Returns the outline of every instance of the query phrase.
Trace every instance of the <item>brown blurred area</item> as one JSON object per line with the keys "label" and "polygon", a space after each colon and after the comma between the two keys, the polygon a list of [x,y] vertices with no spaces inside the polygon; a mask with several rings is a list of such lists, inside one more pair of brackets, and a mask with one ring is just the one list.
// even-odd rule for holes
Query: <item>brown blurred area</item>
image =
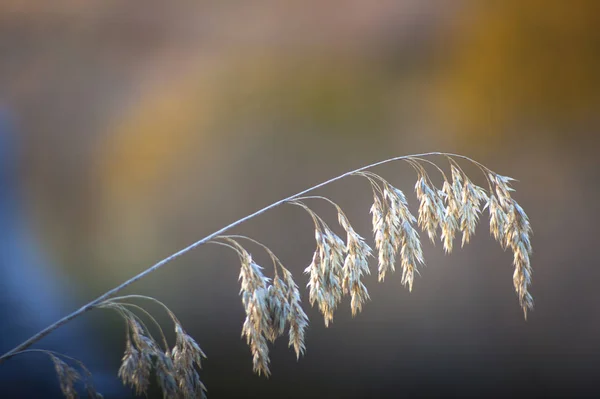
{"label": "brown blurred area", "polygon": [[[437,150],[466,154],[495,170],[518,179],[516,197],[529,214],[533,226],[535,310],[524,323],[512,287],[511,257],[492,241],[484,219],[472,244],[446,257],[439,245],[424,244],[427,265],[410,295],[401,287],[399,274],[379,286],[373,276],[368,279],[372,301],[353,321],[346,303],[339,311],[333,327],[326,330],[316,310],[309,310],[308,355],[297,363],[282,339],[272,352],[273,377],[268,381],[252,375],[250,353],[239,337],[243,314],[238,295],[236,257],[218,248],[202,247],[138,283],[127,291],[152,295],[168,303],[208,354],[204,380],[212,397],[356,397],[394,397],[398,394],[456,396],[482,395],[497,390],[515,396],[597,397],[600,389],[591,384],[600,352],[600,277],[596,247],[600,170],[597,158],[600,111],[600,5],[596,0],[554,1],[356,1],[176,1],[60,1],[46,2],[5,0],[0,5],[0,105],[14,116],[21,145],[19,177],[23,184],[25,209],[49,259],[86,288],[75,308],[178,249],[267,204],[346,170],[392,156]],[[302,270],[310,261],[314,245],[310,221],[297,210],[283,207],[252,221],[235,230],[268,244],[291,269],[301,287],[307,282]],[[362,235],[369,236],[370,191],[363,181],[348,179],[320,191],[339,202]],[[122,325],[99,313],[97,323],[112,340],[105,351],[114,351],[115,376],[122,350]],[[377,170],[406,192],[411,192],[415,177],[407,165],[395,164]],[[328,207],[316,208],[329,218]]]}

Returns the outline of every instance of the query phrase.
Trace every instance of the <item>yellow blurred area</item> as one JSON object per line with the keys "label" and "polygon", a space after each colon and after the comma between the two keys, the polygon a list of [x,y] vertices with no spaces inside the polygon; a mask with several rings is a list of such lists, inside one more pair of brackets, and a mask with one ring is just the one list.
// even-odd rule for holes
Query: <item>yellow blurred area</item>
{"label": "yellow blurred area", "polygon": [[483,153],[512,152],[515,144],[506,137],[534,140],[560,138],[565,141],[594,133],[600,101],[600,38],[598,2],[592,0],[558,1],[445,2],[411,1],[381,4],[352,1],[346,7],[313,1],[284,3],[264,2],[241,6],[231,3],[204,3],[148,4],[62,1],[53,5],[11,1],[0,5],[1,44],[6,62],[0,65],[0,83],[7,87],[7,97],[20,121],[31,161],[29,175],[33,201],[51,230],[61,225],[65,252],[72,240],[96,240],[95,234],[114,234],[122,244],[154,230],[160,240],[160,226],[176,213],[183,215],[201,203],[218,203],[223,192],[240,177],[235,170],[258,158],[268,173],[269,162],[294,157],[304,164],[326,153],[332,166],[354,156],[376,157],[444,148]]}
{"label": "yellow blurred area", "polygon": [[174,3],[71,2],[67,0],[51,4],[11,1],[0,4],[0,46],[5,62],[0,65],[0,84],[7,88],[7,98],[26,138],[26,156],[31,160],[27,173],[35,208],[42,214],[50,232],[61,226],[65,252],[72,241],[96,240],[96,234],[115,234],[124,245],[142,232],[155,231],[176,213],[182,215],[212,197],[217,204],[224,189],[241,179],[235,170],[258,158],[264,175],[274,162],[294,157],[305,164],[320,157],[335,165],[351,157],[382,157],[399,153],[445,148],[471,152],[496,153],[502,144],[508,153],[515,147],[509,136],[531,140],[560,138],[566,140],[595,133],[600,99],[600,36],[597,0],[449,2],[411,0],[384,4],[354,1],[323,4],[317,1],[278,3],[267,1],[243,6],[228,2]]}
{"label": "yellow blurred area", "polygon": [[319,56],[306,61],[299,57],[289,57],[282,61],[275,56],[248,55],[221,63],[219,71],[206,72],[200,63],[185,74],[171,77],[166,81],[151,87],[114,119],[97,150],[95,156],[105,200],[135,202],[160,190],[160,185],[187,160],[195,159],[191,164],[198,168],[209,165],[220,142],[226,150],[228,132],[237,131],[244,136],[250,135],[258,139],[266,134],[286,135],[294,134],[298,126],[306,126],[341,135],[373,130],[381,126],[386,116],[385,94],[390,91],[385,86],[385,80],[374,63],[350,57]]}
{"label": "yellow blurred area", "polygon": [[209,147],[215,136],[206,131],[215,110],[210,97],[210,91],[195,78],[191,83],[172,82],[166,87],[158,87],[146,94],[137,102],[124,111],[123,116],[115,120],[114,126],[110,126],[110,133],[106,135],[97,152],[98,172],[103,182],[103,190],[107,197],[113,197],[118,201],[135,201],[160,191],[160,183],[172,173],[176,165],[184,158],[192,156],[200,148],[204,154],[204,148]]}
{"label": "yellow blurred area", "polygon": [[457,130],[467,133],[472,137],[489,134],[502,135],[523,125],[533,124],[551,127],[555,124],[576,124],[590,120],[597,115],[600,104],[600,2],[593,0],[559,1],[512,1],[476,2],[459,14],[453,22],[447,44],[448,64],[441,65],[433,90],[442,122],[454,124]]}

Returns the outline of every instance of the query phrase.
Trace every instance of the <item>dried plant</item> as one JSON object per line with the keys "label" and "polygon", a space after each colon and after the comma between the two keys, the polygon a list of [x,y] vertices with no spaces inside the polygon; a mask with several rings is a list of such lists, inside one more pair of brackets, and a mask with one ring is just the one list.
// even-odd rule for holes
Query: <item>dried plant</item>
{"label": "dried plant", "polygon": [[[45,329],[0,357],[0,363],[18,354],[42,352],[48,355],[54,364],[62,392],[68,398],[77,397],[76,382],[82,380],[89,397],[100,398],[91,381],[91,375],[82,363],[70,357],[50,351],[28,348],[59,327],[90,309],[103,308],[116,311],[125,321],[125,350],[118,376],[139,395],[147,393],[153,374],[165,398],[204,398],[207,391],[200,379],[201,361],[206,356],[194,339],[186,333],[178,319],[166,305],[154,298],[140,295],[114,296],[117,292],[196,247],[208,242],[232,249],[238,256],[240,264],[240,293],[246,316],[242,328],[242,334],[250,348],[253,360],[253,370],[258,374],[270,375],[269,345],[288,331],[290,347],[294,348],[297,358],[306,351],[305,340],[308,318],[302,307],[300,292],[292,274],[269,247],[249,237],[241,235],[223,235],[227,231],[277,206],[288,203],[303,208],[314,222],[316,247],[311,262],[304,271],[308,276],[308,298],[310,305],[319,307],[326,327],[333,321],[335,310],[345,296],[350,296],[352,316],[360,312],[370,297],[363,280],[364,275],[370,274],[369,261],[373,251],[366,241],[351,225],[349,219],[337,203],[324,196],[305,196],[309,192],[349,176],[366,178],[372,187],[373,201],[371,208],[374,242],[377,255],[379,282],[394,270],[398,258],[402,269],[401,283],[412,291],[415,277],[424,261],[420,237],[415,227],[420,227],[434,244],[438,236],[446,253],[451,253],[456,232],[462,233],[462,246],[469,242],[474,233],[482,211],[488,209],[490,217],[490,233],[504,248],[513,251],[513,283],[525,317],[534,305],[529,289],[532,273],[530,258],[532,251],[530,240],[532,230],[527,216],[520,205],[512,198],[511,178],[497,174],[481,164],[465,156],[436,152],[387,159],[340,175],[268,206],[228,225],[161,261]],[[418,173],[414,190],[419,204],[417,218],[411,213],[405,194],[385,179],[371,170],[378,165],[399,160],[406,161]],[[345,233],[345,242],[307,203],[312,200],[323,200],[335,207],[338,222]],[[165,310],[174,326],[176,343],[170,348],[161,325],[153,315],[136,300],[157,304]],[[258,246],[268,254],[273,264],[273,278],[267,276],[242,243]],[[457,162],[462,159],[476,165],[483,173],[488,185],[488,191],[472,182]],[[450,179],[440,165],[424,157],[441,156],[449,161]],[[435,167],[442,177],[441,189],[436,187],[425,167]],[[152,335],[146,323],[152,323],[157,338]]]}

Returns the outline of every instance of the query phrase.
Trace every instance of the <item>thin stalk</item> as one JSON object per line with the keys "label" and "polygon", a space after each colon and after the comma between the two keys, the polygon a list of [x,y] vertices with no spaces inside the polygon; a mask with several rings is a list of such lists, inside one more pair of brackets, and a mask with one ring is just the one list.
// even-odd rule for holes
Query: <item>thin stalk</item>
{"label": "thin stalk", "polygon": [[344,173],[268,205],[263,208],[252,213],[229,224],[184,248],[172,254],[117,286],[113,288],[71,313],[45,328],[6,353],[0,356],[0,364],[26,349],[69,321],[93,309],[125,288],[183,255],[247,221],[283,204],[294,200],[310,192],[346,177],[371,168],[388,163],[409,158],[431,156],[435,155],[465,159],[478,165],[482,165],[466,156],[455,154],[439,152],[428,152],[419,154],[400,156],[391,158],[373,163]]}
{"label": "thin stalk", "polygon": [[279,266],[283,269],[285,269],[282,263],[279,259],[267,246],[260,242],[249,237],[242,235],[227,235],[220,237],[227,239],[227,238],[234,239],[239,238],[247,240],[256,244],[263,248],[267,253],[270,257],[273,263],[275,276],[277,276],[277,266]]}

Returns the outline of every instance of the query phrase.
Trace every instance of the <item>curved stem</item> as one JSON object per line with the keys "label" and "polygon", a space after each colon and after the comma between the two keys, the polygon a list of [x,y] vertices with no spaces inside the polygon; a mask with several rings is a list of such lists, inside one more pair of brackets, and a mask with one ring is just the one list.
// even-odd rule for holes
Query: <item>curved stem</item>
{"label": "curved stem", "polygon": [[377,191],[382,197],[384,195],[382,190],[378,183],[368,174],[364,172],[356,172],[355,174],[356,176],[360,176],[365,178],[368,179],[372,187],[373,193],[375,196]]}
{"label": "curved stem", "polygon": [[[165,351],[169,351],[169,346],[162,328],[158,322],[150,313],[140,306],[132,303],[120,302],[113,302],[113,300],[109,300],[106,304],[107,307],[111,307],[119,305],[123,307],[132,307],[139,310],[147,316],[153,323],[158,329],[161,336],[163,345],[164,345]],[[144,327],[148,330],[147,326]],[[148,331],[149,335],[151,333]]]}
{"label": "curved stem", "polygon": [[326,231],[330,229],[323,219],[302,202],[300,201],[295,200],[288,203],[298,206],[303,208],[312,218],[315,225],[315,229],[320,232],[321,232],[322,229]]}
{"label": "curved stem", "polygon": [[405,160],[405,161],[410,164],[419,176],[420,178],[420,175],[427,175],[427,173],[423,167],[423,166],[418,163],[415,159],[409,158]]}
{"label": "curved stem", "polygon": [[[492,184],[491,182],[488,174],[496,174],[488,168],[486,167],[482,164],[469,158],[463,157],[461,157],[467,159],[477,166],[485,177],[487,181],[490,188],[490,192],[492,189]],[[446,156],[452,164],[453,164],[458,168],[465,178],[465,179],[470,180],[467,175],[456,161],[452,157],[456,155],[448,154]]]}
{"label": "curved stem", "polygon": [[447,181],[447,178],[445,173],[443,169],[441,169],[438,165],[431,161],[427,159],[415,157],[413,159],[417,161],[425,162],[432,165],[433,166],[442,174],[444,180]]}
{"label": "curved stem", "polygon": [[70,360],[77,364],[85,374],[87,378],[87,382],[93,387],[93,382],[91,378],[92,374],[82,361],[76,358],[55,351],[43,349],[38,349],[34,348],[32,349],[26,349],[15,353],[15,355],[19,354],[32,353],[42,353],[51,357],[53,356],[60,359],[61,358]]}
{"label": "curved stem", "polygon": [[38,349],[35,348],[31,349],[27,349],[20,351],[15,354],[34,353],[41,353],[54,356],[58,358],[63,358],[68,359],[75,362],[85,370],[87,371],[87,369],[83,363],[79,360],[70,356],[55,351],[43,349]]}
{"label": "curved stem", "polygon": [[137,299],[141,299],[148,300],[157,304],[164,308],[165,310],[172,319],[175,324],[181,324],[173,312],[162,302],[152,297],[147,296],[143,295],[132,294],[128,295],[111,298],[105,302],[112,302],[125,300],[134,298]]}
{"label": "curved stem", "polygon": [[454,154],[446,154],[452,157],[456,157],[468,160],[479,167],[481,171],[485,174],[487,173],[494,174],[496,173],[494,172],[487,167],[481,163],[474,160],[465,156],[458,155]]}
{"label": "curved stem", "polygon": [[[251,259],[251,254],[240,244],[234,239],[227,236],[219,236],[215,239],[210,241],[210,243],[220,244],[224,246],[229,247],[236,251],[238,255],[241,264],[245,263],[245,257],[250,257]],[[231,245],[217,241],[215,241],[219,239],[225,240],[233,245]]]}
{"label": "curved stem", "polygon": [[[374,173],[370,171],[365,171],[360,174],[366,177],[369,176],[374,179],[377,180],[379,180],[382,184],[384,189],[387,187],[391,186],[391,184],[381,176]],[[383,196],[384,195],[383,191],[381,191],[381,195]]]}
{"label": "curved stem", "polygon": [[212,244],[214,244],[224,246],[229,248],[235,251],[241,259],[242,255],[240,249],[226,243],[221,242],[219,241],[211,240],[207,243]]}
{"label": "curved stem", "polygon": [[132,320],[140,325],[144,331],[152,341],[156,342],[156,340],[144,321],[136,314],[132,310],[125,308],[124,304],[114,303],[108,303],[100,307],[108,309],[113,309],[117,311],[121,314],[125,321],[125,322],[129,324],[131,320]]}
{"label": "curved stem", "polygon": [[321,196],[315,195],[317,196],[306,196],[298,198],[296,199],[298,200],[311,199],[319,199],[327,201],[329,203],[335,207],[338,213],[342,215],[347,221],[348,219],[347,217],[340,206],[336,203],[327,197]]}
{"label": "curved stem", "polygon": [[482,165],[472,159],[462,155],[439,152],[429,152],[427,153],[415,154],[395,157],[373,163],[344,173],[315,185],[271,204],[231,223],[182,249],[172,254],[117,286],[109,290],[95,299],[40,331],[11,350],[0,356],[0,363],[1,363],[26,349],[69,321],[93,309],[101,303],[112,297],[120,291],[167,264],[196,248],[206,243],[229,230],[240,225],[245,222],[285,203],[289,202],[310,192],[356,173],[381,165],[388,163],[413,157],[435,156],[450,156],[465,159],[477,164]]}
{"label": "curved stem", "polygon": [[286,269],[285,268],[282,263],[279,259],[267,246],[260,242],[256,240],[246,236],[242,235],[225,235],[219,237],[228,238],[239,238],[248,240],[260,246],[266,251],[273,261],[274,269],[275,276],[277,276],[277,266],[279,266],[283,269]]}
{"label": "curved stem", "polygon": [[326,197],[322,196],[305,196],[298,198],[295,200],[315,199],[320,199],[324,200],[328,202],[335,207],[338,212],[345,216],[344,212],[343,211],[339,205],[330,199]]}

